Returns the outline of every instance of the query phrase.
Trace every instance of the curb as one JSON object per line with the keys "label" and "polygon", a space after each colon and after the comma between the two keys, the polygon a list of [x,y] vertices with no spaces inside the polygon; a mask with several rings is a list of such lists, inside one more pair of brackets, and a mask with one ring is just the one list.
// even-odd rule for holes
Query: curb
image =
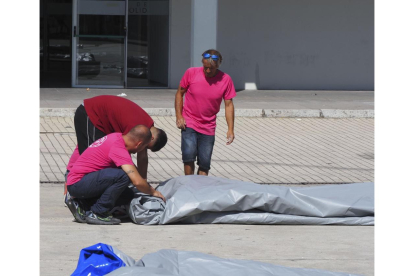
{"label": "curb", "polygon": [[[374,110],[351,110],[329,109],[297,109],[299,110],[291,109],[235,109],[235,117],[252,117],[275,118],[374,118]],[[40,108],[40,117],[74,117],[74,115],[76,108]],[[143,108],[151,116],[175,116],[175,108]],[[221,117],[225,117],[225,110],[221,109],[217,116]]]}

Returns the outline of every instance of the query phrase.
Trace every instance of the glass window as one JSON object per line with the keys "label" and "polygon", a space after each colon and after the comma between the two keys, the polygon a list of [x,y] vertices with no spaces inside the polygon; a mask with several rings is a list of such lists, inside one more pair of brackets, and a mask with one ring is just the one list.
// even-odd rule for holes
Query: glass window
{"label": "glass window", "polygon": [[127,57],[127,87],[168,87],[168,81],[169,23],[169,0],[163,1],[128,1],[128,34]]}

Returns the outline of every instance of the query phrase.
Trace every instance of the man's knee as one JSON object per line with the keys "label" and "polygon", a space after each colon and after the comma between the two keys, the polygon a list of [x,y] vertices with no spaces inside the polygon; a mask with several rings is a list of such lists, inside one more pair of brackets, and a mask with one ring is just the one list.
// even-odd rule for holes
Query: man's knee
{"label": "man's knee", "polygon": [[120,176],[120,183],[121,181],[124,185],[128,186],[130,182],[130,179],[126,173],[122,170],[119,171],[121,171]]}
{"label": "man's knee", "polygon": [[182,157],[183,163],[191,163],[195,161],[196,159],[197,153],[196,149],[192,148],[192,149],[187,148],[187,149],[182,151]]}
{"label": "man's knee", "polygon": [[203,171],[207,173],[210,169],[212,155],[214,144],[214,136],[210,137],[211,136],[205,136],[203,141],[199,144],[198,151],[198,162],[199,170]]}
{"label": "man's knee", "polygon": [[113,178],[114,182],[114,183],[118,183],[122,185],[128,186],[130,182],[130,179],[126,173],[122,169],[112,168],[108,168],[110,169],[106,169],[102,170],[103,174],[101,177],[104,178],[108,177]]}
{"label": "man's knee", "polygon": [[184,163],[187,162],[193,162],[196,160],[197,152],[197,134],[194,130],[190,128],[186,128],[186,129],[181,131],[181,135],[182,135],[181,139],[181,143],[182,159]]}

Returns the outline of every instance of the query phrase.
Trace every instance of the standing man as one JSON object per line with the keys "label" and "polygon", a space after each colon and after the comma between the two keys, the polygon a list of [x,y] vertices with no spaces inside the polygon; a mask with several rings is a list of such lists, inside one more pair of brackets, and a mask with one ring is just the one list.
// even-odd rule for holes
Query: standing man
{"label": "standing man", "polygon": [[220,109],[220,105],[223,98],[225,103],[225,115],[228,127],[227,136],[227,145],[231,144],[235,138],[234,133],[234,107],[232,99],[237,95],[231,77],[218,69],[222,61],[222,56],[217,50],[211,49],[206,51],[202,55],[202,67],[195,67],[187,69],[179,85],[175,99],[176,123],[177,127],[181,129],[181,143],[182,157],[185,175],[190,175],[194,174],[194,161],[197,161],[199,175],[207,175],[210,169],[211,159],[215,139],[216,115]]}
{"label": "standing man", "polygon": [[[119,132],[125,135],[134,127],[138,125],[143,125],[149,128],[151,133],[151,140],[147,147],[137,153],[137,169],[143,179],[147,179],[148,161],[148,148],[153,152],[159,151],[167,144],[167,135],[163,130],[155,127],[152,118],[139,106],[135,103],[127,99],[118,96],[108,95],[103,95],[87,99],[77,109],[75,113],[74,122],[77,139],[77,145],[68,164],[67,169],[66,176],[77,159],[93,142],[107,135],[115,132]],[[66,188],[64,192],[65,204],[67,199]]]}
{"label": "standing man", "polygon": [[[130,154],[139,152],[146,148],[151,141],[151,131],[145,126],[139,125],[134,127],[125,135],[121,133],[113,133],[99,139],[90,145],[77,160],[73,165],[68,175],[67,184],[67,188],[71,195],[75,197],[68,200],[68,207],[72,213],[76,221],[83,223],[93,224],[108,225],[119,224],[120,220],[112,217],[109,213],[120,197],[126,197],[133,198],[133,192],[128,187],[130,181],[139,190],[144,193],[162,198],[165,202],[163,195],[150,186],[145,179],[141,177],[132,160]],[[88,212],[80,206],[88,205],[88,199],[96,199]]]}

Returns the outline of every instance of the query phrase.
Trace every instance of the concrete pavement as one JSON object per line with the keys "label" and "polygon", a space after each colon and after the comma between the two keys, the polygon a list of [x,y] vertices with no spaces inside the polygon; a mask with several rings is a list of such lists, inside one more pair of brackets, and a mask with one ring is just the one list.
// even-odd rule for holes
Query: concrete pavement
{"label": "concrete pavement", "polygon": [[[127,221],[119,226],[94,226],[72,222],[72,216],[62,202],[63,176],[67,162],[76,144],[73,123],[73,111],[84,99],[101,94],[117,95],[125,92],[129,98],[159,116],[153,116],[156,125],[168,132],[169,141],[166,147],[158,153],[150,153],[148,181],[155,183],[183,174],[180,151],[180,134],[171,111],[175,90],[83,89],[40,89],[40,275],[67,275],[74,271],[81,249],[99,242],[111,244],[135,259],[140,259],[144,254],[163,249],[193,250],[225,258],[247,259],[294,267],[312,268],[374,276],[374,227],[334,226],[188,225],[140,226]],[[230,147],[225,145],[226,122],[224,117],[219,117],[212,163],[211,175],[243,180],[266,184],[307,185],[374,181],[374,93],[357,91],[240,91],[235,100],[236,109],[240,110],[237,116],[235,128],[236,140]],[[323,110],[330,110],[336,119],[329,118]]]}
{"label": "concrete pavement", "polygon": [[[297,91],[275,90],[243,90],[238,92],[234,100],[236,116],[259,117],[296,117],[305,118],[309,117],[316,118],[374,118],[374,91]],[[126,94],[126,98],[135,102],[145,109],[150,115],[159,116],[170,116],[175,114],[174,107],[175,89],[103,89],[67,88],[42,88],[40,91],[40,116],[73,116],[74,111],[84,99],[100,95],[117,95]],[[224,112],[220,112],[217,116],[224,116]]]}
{"label": "concrete pavement", "polygon": [[140,259],[143,255],[162,249],[170,249],[194,251],[215,255],[219,257],[252,260],[292,267],[311,268],[365,275],[374,276],[374,227],[366,226],[312,226],[262,225],[185,225],[142,226],[127,222],[114,226],[100,226],[81,224],[72,221],[72,216],[69,210],[63,206],[62,195],[62,185],[44,183],[40,185],[40,276],[68,275],[75,270],[81,249],[99,242],[107,243],[114,246],[135,259]]}

